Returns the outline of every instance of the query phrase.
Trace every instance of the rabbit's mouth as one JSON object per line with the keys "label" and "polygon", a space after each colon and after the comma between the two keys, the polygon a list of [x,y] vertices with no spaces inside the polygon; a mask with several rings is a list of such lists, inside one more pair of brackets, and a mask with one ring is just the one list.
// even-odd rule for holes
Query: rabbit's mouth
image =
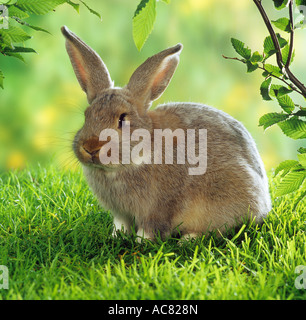
{"label": "rabbit's mouth", "polygon": [[94,164],[98,165],[101,164],[99,158],[99,153],[100,149],[94,150],[95,151],[90,151],[85,148],[82,145],[79,150],[81,157],[79,157],[79,160],[85,164]]}
{"label": "rabbit's mouth", "polygon": [[124,165],[118,164],[117,165],[111,164],[105,165],[107,164],[101,164],[100,160],[97,164],[97,162],[87,162],[81,161],[82,165],[86,167],[94,169],[99,170],[106,172],[113,172],[118,171],[119,167],[120,168],[126,167]]}

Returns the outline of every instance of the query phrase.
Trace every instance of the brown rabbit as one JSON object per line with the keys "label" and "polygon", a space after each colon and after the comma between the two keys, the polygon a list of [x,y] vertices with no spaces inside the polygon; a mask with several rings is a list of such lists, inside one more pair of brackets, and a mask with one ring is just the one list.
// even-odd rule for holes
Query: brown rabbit
{"label": "brown rabbit", "polygon": [[[179,231],[185,237],[192,237],[214,230],[221,232],[238,224],[247,219],[254,219],[258,223],[267,215],[271,208],[267,179],[263,164],[254,141],[242,124],[224,112],[205,105],[193,103],[174,103],[162,105],[153,110],[149,110],[151,103],[161,95],[168,85],[178,64],[182,45],[178,44],[149,58],[133,73],[128,84],[122,88],[115,87],[103,62],[97,53],[90,48],[72,32],[63,26],[62,31],[66,39],[66,47],[76,75],[81,87],[86,93],[90,105],[85,112],[85,123],[75,136],[73,147],[76,155],[83,166],[84,173],[91,188],[104,208],[111,211],[114,218],[115,230],[120,229],[129,232],[134,222],[139,237],[153,239],[157,233],[164,238]],[[172,164],[165,164],[165,148],[163,147],[162,164],[151,163],[127,163],[120,162],[106,164],[101,162],[101,154],[106,155],[104,148],[109,141],[99,139],[101,132],[106,129],[111,129],[118,134],[120,144],[123,140],[122,131],[124,122],[128,123],[131,134],[142,128],[151,134],[151,145],[155,143],[154,132],[158,129],[180,129],[186,134],[192,129],[197,131],[195,141],[201,137],[199,129],[206,129],[207,135],[205,153],[201,154],[200,142],[195,142],[195,152],[206,158],[205,174],[190,174],[188,163],[181,165],[176,157]],[[181,140],[173,138],[173,154],[181,145]],[[130,150],[136,146],[136,141],[130,141]],[[152,160],[154,156],[153,149],[149,155]],[[122,146],[118,152],[122,156]],[[184,155],[188,157],[187,150]]]}

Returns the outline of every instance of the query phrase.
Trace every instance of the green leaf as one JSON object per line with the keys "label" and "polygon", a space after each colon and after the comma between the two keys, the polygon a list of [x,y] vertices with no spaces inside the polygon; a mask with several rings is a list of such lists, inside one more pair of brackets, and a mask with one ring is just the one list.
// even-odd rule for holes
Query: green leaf
{"label": "green leaf", "polygon": [[136,47],[140,51],[153,29],[154,24],[156,17],[156,0],[142,0],[138,6],[135,12],[133,19],[133,37]]}
{"label": "green leaf", "polygon": [[262,98],[267,101],[272,100],[269,94],[271,84],[272,80],[272,78],[269,78],[267,79],[261,84],[260,91]]}
{"label": "green leaf", "polygon": [[275,8],[278,10],[280,10],[286,7],[287,4],[289,0],[273,0]]}
{"label": "green leaf", "polygon": [[4,43],[6,43],[10,46],[13,47],[13,43],[20,43],[25,41],[31,38],[32,37],[20,28],[18,27],[12,27],[8,29],[0,29],[0,35],[3,39]]}
{"label": "green leaf", "polygon": [[[291,47],[287,44],[282,50],[282,55],[284,64],[286,64],[288,59],[290,48]],[[290,64],[290,66],[293,61],[295,56],[295,50],[293,50],[291,59]]]}
{"label": "green leaf", "polygon": [[67,4],[69,4],[71,6],[79,13],[79,9],[80,5],[73,2],[69,0],[67,0]]}
{"label": "green leaf", "polygon": [[[271,36],[269,36],[265,38],[264,43],[264,52],[266,56],[265,55],[265,60],[269,58],[271,56],[276,53],[276,50]],[[280,34],[276,33],[277,37],[280,47],[281,48],[285,47],[288,43],[285,39],[280,36]]]}
{"label": "green leaf", "polygon": [[270,64],[266,64],[265,63],[264,68],[268,73],[269,74],[277,77],[281,77],[282,75],[280,68],[276,66]]}
{"label": "green leaf", "polygon": [[276,98],[278,95],[278,93],[280,89],[282,86],[280,85],[272,84],[270,88],[270,96]]}
{"label": "green leaf", "polygon": [[289,42],[285,39],[281,37],[279,33],[276,34],[276,35],[279,42],[280,48],[281,48],[285,47],[288,43]]}
{"label": "green leaf", "polygon": [[81,0],[80,2],[89,10],[89,12],[97,16],[98,17],[100,18],[98,19],[102,19],[101,15],[96,11],[89,7],[85,2]]}
{"label": "green leaf", "polygon": [[4,51],[4,53],[37,53],[34,49],[26,47],[21,47],[15,46],[14,49],[8,48],[7,47]]}
{"label": "green leaf", "polygon": [[305,139],[306,137],[306,122],[295,117],[292,117],[292,118],[280,123],[278,123],[279,128],[280,127],[284,134],[293,139]]}
{"label": "green leaf", "polygon": [[247,67],[247,73],[250,73],[254,71],[259,67],[257,63],[254,63],[256,64],[249,62],[251,61],[247,61],[246,63]]}
{"label": "green leaf", "polygon": [[1,70],[0,71],[0,86],[3,90],[4,88],[3,84],[4,76]]}
{"label": "green leaf", "polygon": [[292,168],[298,165],[299,163],[298,161],[294,160],[286,160],[282,162],[281,162],[275,170],[274,177],[278,175],[281,171],[285,171],[287,172]]}
{"label": "green leaf", "polygon": [[261,62],[263,60],[263,56],[257,51],[255,52],[254,52],[250,60],[253,64],[254,63]]}
{"label": "green leaf", "polygon": [[269,36],[265,38],[264,43],[264,53],[268,55],[271,55],[273,50],[273,54],[274,53],[276,52],[275,47],[273,43],[272,37],[270,36]]}
{"label": "green leaf", "polygon": [[302,154],[306,153],[306,148],[304,147],[300,147],[297,151],[301,154]]}
{"label": "green leaf", "polygon": [[167,4],[170,4],[171,0],[161,0]]}
{"label": "green leaf", "polygon": [[306,0],[296,0],[296,6],[302,6],[300,5],[305,6],[306,6]]}
{"label": "green leaf", "polygon": [[297,156],[299,160],[299,162],[306,170],[306,153],[302,153],[304,154],[298,154]]}
{"label": "green leaf", "polygon": [[140,13],[142,9],[146,7],[146,6],[149,1],[150,0],[141,0],[136,9],[134,13],[134,14],[133,18],[134,17]]}
{"label": "green leaf", "polygon": [[19,23],[20,24],[24,26],[26,26],[34,30],[39,31],[40,31],[50,34],[50,32],[40,27],[35,26],[31,25],[28,23],[16,17],[11,18],[13,19]]}
{"label": "green leaf", "polygon": [[16,53],[12,51],[13,52],[6,52],[6,55],[9,56],[16,58],[25,63],[25,61],[21,54],[17,53]]}
{"label": "green leaf", "polygon": [[289,19],[284,17],[282,18],[277,19],[279,20],[271,20],[272,23],[279,29],[286,32],[290,33],[291,31],[291,24]]}
{"label": "green leaf", "polygon": [[[306,117],[306,110],[303,110],[306,108],[302,108],[303,109],[298,110],[294,115],[301,117]],[[298,107],[301,108],[300,106]]]}
{"label": "green leaf", "polygon": [[249,48],[245,47],[245,44],[241,41],[237,39],[233,38],[231,38],[231,41],[232,45],[237,53],[244,58],[248,60],[249,59],[251,58],[251,50]]}
{"label": "green leaf", "polygon": [[272,84],[270,88],[270,96],[274,97],[275,99],[277,96],[281,96],[292,92],[294,90],[285,87],[281,85]]}
{"label": "green leaf", "polygon": [[2,48],[9,47],[13,47],[12,42],[12,40],[8,33],[7,32],[6,33],[7,29],[0,29],[0,43]]}
{"label": "green leaf", "polygon": [[304,170],[302,171],[293,171],[288,173],[281,181],[276,190],[275,195],[276,197],[285,195],[295,191],[298,190],[303,183],[306,176],[306,172]]}
{"label": "green leaf", "polygon": [[25,12],[17,7],[13,5],[9,6],[9,16],[12,17],[16,17],[20,19],[25,19],[29,17],[29,15]]}
{"label": "green leaf", "polygon": [[30,13],[38,15],[42,15],[47,13],[55,9],[57,6],[66,2],[66,0],[42,0],[44,1],[38,0],[18,0],[16,4],[19,8],[29,13]]}
{"label": "green leaf", "polygon": [[278,91],[277,95],[279,96],[293,92],[294,91],[290,88],[286,88],[288,87],[281,86]]}
{"label": "green leaf", "polygon": [[271,126],[277,123],[281,122],[285,120],[289,117],[289,115],[280,113],[269,113],[264,115],[259,119],[259,126],[263,126],[265,130],[266,129]]}
{"label": "green leaf", "polygon": [[291,114],[294,109],[295,109],[295,105],[291,98],[287,95],[286,94],[284,95],[278,95],[277,98],[279,105],[281,106],[283,110],[289,114]]}
{"label": "green leaf", "polygon": [[50,34],[51,34],[49,31],[40,27],[34,26],[27,23],[24,24],[24,25],[34,30],[44,32]]}

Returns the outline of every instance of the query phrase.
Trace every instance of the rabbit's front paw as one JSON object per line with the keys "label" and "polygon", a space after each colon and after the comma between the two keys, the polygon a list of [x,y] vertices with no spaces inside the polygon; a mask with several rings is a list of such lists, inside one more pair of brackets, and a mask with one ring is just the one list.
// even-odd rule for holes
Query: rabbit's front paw
{"label": "rabbit's front paw", "polygon": [[199,233],[189,233],[187,234],[181,235],[183,236],[179,239],[178,244],[180,246],[184,245],[183,244],[183,243],[190,242],[200,236],[202,235]]}
{"label": "rabbit's front paw", "polygon": [[123,220],[125,219],[120,219],[116,217],[114,217],[114,228],[112,233],[113,237],[116,237],[117,235],[117,231],[120,231],[127,234],[131,233],[131,224],[127,221]]}
{"label": "rabbit's front paw", "polygon": [[141,243],[144,239],[151,240],[152,240],[152,236],[148,233],[145,232],[143,228],[139,228],[137,232],[137,237],[136,241],[139,243]]}

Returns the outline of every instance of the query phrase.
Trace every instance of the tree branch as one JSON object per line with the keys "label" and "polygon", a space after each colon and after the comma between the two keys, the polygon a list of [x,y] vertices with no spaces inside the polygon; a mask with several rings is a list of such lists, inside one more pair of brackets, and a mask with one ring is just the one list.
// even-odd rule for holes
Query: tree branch
{"label": "tree branch", "polygon": [[276,52],[277,63],[280,69],[283,70],[284,64],[283,66],[283,62],[281,50],[278,39],[277,38],[276,33],[275,33],[269,18],[266,13],[262,5],[260,0],[253,0],[259,11],[269,32],[273,42]]}
{"label": "tree branch", "polygon": [[[288,77],[291,82],[300,90],[302,95],[306,98],[306,88],[303,83],[302,83],[294,76],[289,68],[289,65],[283,63],[283,59],[280,46],[275,32],[267,15],[262,5],[261,0],[253,0],[253,1],[257,7],[269,32],[276,50],[276,57],[277,63],[280,69],[285,76]],[[293,40],[291,45],[291,42],[290,45],[290,50],[291,54],[290,61],[292,57],[293,45]],[[290,10],[290,6],[292,11],[292,0],[290,0],[290,4],[289,8]],[[294,26],[292,21],[292,30],[294,30]],[[292,33],[291,32],[292,40],[294,34]],[[292,44],[292,49],[291,47]],[[289,61],[289,56],[288,59]]]}
{"label": "tree branch", "polygon": [[[304,94],[299,90],[292,84],[287,82],[286,80],[275,75],[274,75],[268,71],[264,68],[264,64],[263,66],[258,65],[258,68],[268,73],[268,76],[271,77],[275,78],[283,82],[284,83],[294,91],[302,95]],[[236,57],[230,57],[223,55],[222,54],[223,58],[230,60],[234,60],[239,61],[245,64],[246,64],[246,61],[242,59],[240,59]]]}
{"label": "tree branch", "polygon": [[290,0],[289,7],[290,25],[291,29],[290,34],[290,44],[288,58],[286,62],[285,68],[286,67],[287,69],[290,65],[292,57],[293,52],[294,38],[294,28],[293,11],[293,0]]}

